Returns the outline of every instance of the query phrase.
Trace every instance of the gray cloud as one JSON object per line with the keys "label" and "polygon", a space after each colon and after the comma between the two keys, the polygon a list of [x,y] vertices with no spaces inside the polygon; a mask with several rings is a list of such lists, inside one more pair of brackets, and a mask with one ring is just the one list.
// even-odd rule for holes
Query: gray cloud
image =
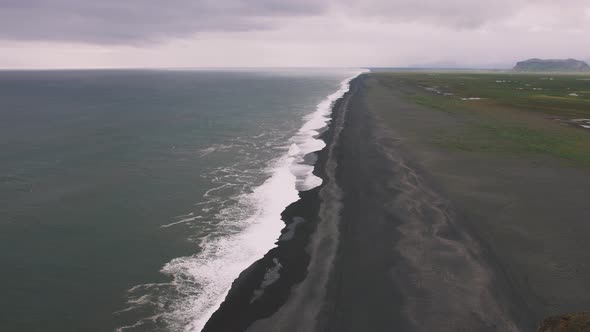
{"label": "gray cloud", "polygon": [[560,20],[566,24],[588,20],[588,0],[404,0],[171,0],[167,1],[157,0],[0,0],[0,40],[84,42],[95,44],[142,44],[190,36],[202,32],[227,32],[280,29],[287,19],[298,17],[341,15],[353,21],[375,21],[390,23],[401,23],[414,22],[430,26],[460,30],[492,25],[511,17],[528,8],[551,8],[553,25]]}
{"label": "gray cloud", "polygon": [[489,24],[493,25],[516,16],[523,12],[544,10],[551,12],[554,21],[565,25],[579,23],[584,20],[588,20],[588,11],[590,7],[588,0],[388,0],[340,0],[349,15],[354,15],[366,17],[374,17],[382,21],[399,22],[417,22],[433,26],[460,29],[467,29],[478,28]]}
{"label": "gray cloud", "polygon": [[320,1],[306,0],[175,0],[168,1],[152,0],[0,0],[0,39],[9,40],[48,41],[71,41],[113,44],[135,42],[157,41],[169,38],[183,37],[204,31],[242,31],[274,28],[278,18],[285,16],[315,15],[324,11],[326,5]]}
{"label": "gray cloud", "polygon": [[349,14],[354,14],[374,17],[395,22],[421,22],[433,25],[440,25],[453,28],[474,28],[479,27],[491,21],[509,16],[527,2],[523,0],[496,0],[492,1],[464,0],[422,0],[418,1],[412,0],[395,0],[391,1],[381,0],[365,0],[361,1],[345,0]]}

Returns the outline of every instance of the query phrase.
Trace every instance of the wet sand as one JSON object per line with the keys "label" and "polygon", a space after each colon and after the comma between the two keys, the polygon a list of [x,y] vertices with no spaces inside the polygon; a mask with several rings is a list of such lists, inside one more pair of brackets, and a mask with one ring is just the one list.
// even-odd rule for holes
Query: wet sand
{"label": "wet sand", "polygon": [[[403,99],[403,86],[387,85],[370,73],[353,80],[350,92],[335,105],[332,123],[322,137],[328,144],[318,155],[315,171],[324,181],[322,186],[301,194],[301,200],[288,207],[282,215],[286,226],[276,248],[240,275],[225,301],[206,325],[205,331],[531,331],[544,316],[567,309],[578,311],[590,303],[589,288],[581,283],[588,278],[586,254],[569,244],[587,247],[572,231],[587,231],[584,197],[578,197],[590,180],[584,180],[585,171],[566,169],[555,175],[557,164],[549,160],[540,166],[539,161],[505,160],[490,156],[454,154],[417,139],[438,125],[453,128],[460,119],[409,103]],[[539,193],[549,194],[557,205],[553,212],[547,203],[535,210]],[[549,258],[566,253],[571,255],[561,268],[545,264]],[[559,216],[569,222],[566,234],[552,232],[561,228]],[[555,194],[555,190],[569,200],[569,205]],[[530,252],[545,245],[546,251]],[[568,268],[577,262],[577,271]],[[538,166],[531,170],[530,162]]]}

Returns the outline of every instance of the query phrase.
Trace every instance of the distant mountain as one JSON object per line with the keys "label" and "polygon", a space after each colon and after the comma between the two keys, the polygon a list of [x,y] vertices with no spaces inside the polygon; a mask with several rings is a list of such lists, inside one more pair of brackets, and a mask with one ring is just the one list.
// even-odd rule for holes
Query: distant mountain
{"label": "distant mountain", "polygon": [[574,59],[540,59],[535,58],[527,60],[518,62],[513,69],[514,71],[529,72],[590,72],[590,67],[586,62]]}
{"label": "distant mountain", "polygon": [[415,69],[459,69],[457,70],[466,69],[483,69],[487,70],[504,69],[504,70],[509,68],[513,65],[509,62],[499,63],[463,63],[452,60],[446,61],[438,61],[426,63],[418,63],[410,64],[405,67]]}

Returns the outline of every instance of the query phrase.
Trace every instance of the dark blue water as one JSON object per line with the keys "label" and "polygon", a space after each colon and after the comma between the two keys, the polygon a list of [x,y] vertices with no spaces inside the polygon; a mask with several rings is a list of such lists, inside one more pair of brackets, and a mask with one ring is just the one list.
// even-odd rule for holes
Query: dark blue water
{"label": "dark blue water", "polygon": [[[354,74],[349,70],[315,71],[293,70],[271,71],[8,71],[0,72],[0,299],[0,331],[107,331],[126,326],[131,330],[182,330],[196,326],[193,321],[206,313],[233,278],[239,266],[230,263],[245,258],[231,256],[235,246],[243,246],[244,234],[260,234],[262,227],[253,232],[249,227],[262,217],[277,214],[273,209],[260,209],[261,197],[291,180],[290,175],[277,172],[305,119],[325,97],[339,89],[341,80]],[[292,198],[293,188],[276,192],[279,205]],[[273,227],[264,239],[272,238]]]}

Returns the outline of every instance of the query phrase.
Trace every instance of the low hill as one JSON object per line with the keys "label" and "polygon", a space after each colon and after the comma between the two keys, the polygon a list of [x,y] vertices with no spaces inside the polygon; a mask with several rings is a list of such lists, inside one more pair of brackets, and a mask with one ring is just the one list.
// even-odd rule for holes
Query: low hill
{"label": "low hill", "polygon": [[574,59],[539,59],[536,58],[518,62],[513,69],[514,71],[527,72],[590,72],[590,67],[586,62]]}

